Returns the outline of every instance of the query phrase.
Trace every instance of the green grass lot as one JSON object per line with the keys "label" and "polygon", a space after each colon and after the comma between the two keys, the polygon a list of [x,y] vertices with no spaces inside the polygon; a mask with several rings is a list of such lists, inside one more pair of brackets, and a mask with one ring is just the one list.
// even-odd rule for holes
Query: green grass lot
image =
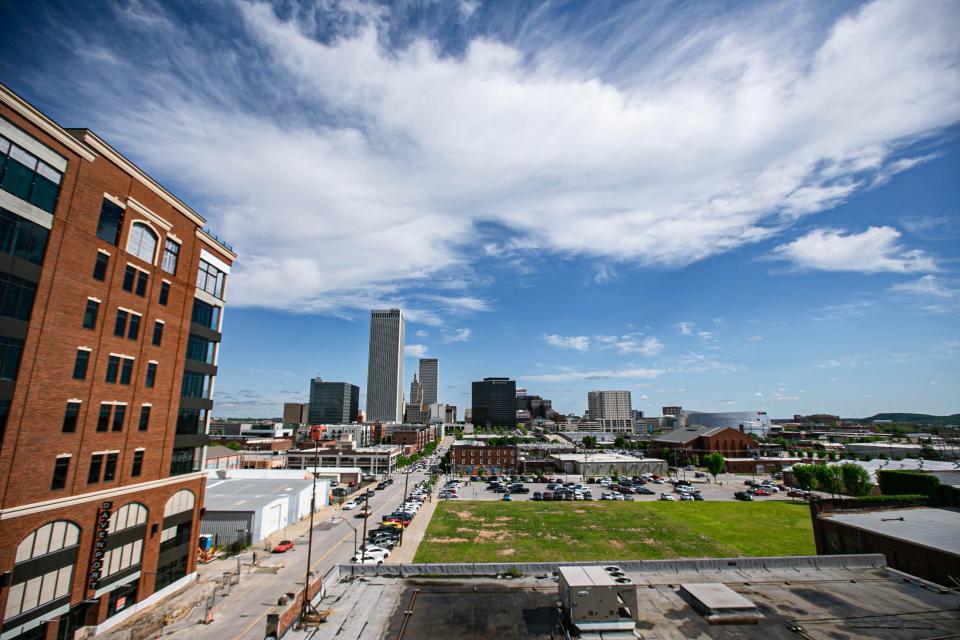
{"label": "green grass lot", "polygon": [[450,501],[438,505],[414,560],[418,563],[447,562],[523,562],[554,561],[798,555],[816,554],[808,504],[777,501],[747,503],[743,502],[548,502]]}

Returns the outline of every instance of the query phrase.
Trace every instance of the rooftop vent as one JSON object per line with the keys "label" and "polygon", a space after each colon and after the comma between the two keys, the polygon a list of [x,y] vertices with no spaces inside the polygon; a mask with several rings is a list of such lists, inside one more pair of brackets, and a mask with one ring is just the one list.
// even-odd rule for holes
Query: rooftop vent
{"label": "rooftop vent", "polygon": [[690,584],[681,584],[680,594],[711,624],[757,624],[761,616],[756,606],[751,602],[722,583],[708,583]]}

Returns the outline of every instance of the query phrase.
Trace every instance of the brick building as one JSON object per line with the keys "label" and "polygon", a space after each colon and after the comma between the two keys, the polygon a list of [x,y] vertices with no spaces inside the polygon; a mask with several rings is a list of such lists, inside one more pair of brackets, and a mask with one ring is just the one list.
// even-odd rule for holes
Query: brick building
{"label": "brick building", "polygon": [[422,451],[426,445],[434,439],[433,435],[435,431],[432,427],[423,425],[397,425],[393,427],[391,438],[391,443],[405,447],[410,446],[414,452]]}
{"label": "brick building", "polygon": [[76,628],[96,625],[101,631],[192,580],[195,568],[194,548],[204,490],[203,459],[218,349],[225,283],[235,254],[203,229],[205,220],[88,129],[65,130],[0,84],[0,349],[0,609],[3,613],[2,638],[72,638]]}
{"label": "brick building", "polygon": [[468,474],[477,473],[516,473],[519,469],[519,457],[517,445],[493,446],[483,442],[458,440],[452,444],[450,451],[452,472]]}
{"label": "brick building", "polygon": [[[730,427],[718,427],[690,426],[674,430],[652,440],[651,447],[655,454],[677,464],[693,463],[697,457],[718,451],[727,458],[747,457],[757,446],[756,441],[744,432]],[[677,457],[674,462],[674,453]]]}

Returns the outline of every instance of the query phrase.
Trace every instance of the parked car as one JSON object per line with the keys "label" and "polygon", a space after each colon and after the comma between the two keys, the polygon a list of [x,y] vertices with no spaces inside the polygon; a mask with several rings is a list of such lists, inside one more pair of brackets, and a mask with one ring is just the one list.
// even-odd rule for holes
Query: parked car
{"label": "parked car", "polygon": [[364,506],[359,509],[355,515],[356,518],[365,518],[373,513],[372,507]]}
{"label": "parked car", "polygon": [[376,485],[376,490],[383,490],[387,488],[388,484],[384,481],[385,482],[381,482]]}
{"label": "parked car", "polygon": [[551,491],[544,491],[542,495],[542,499],[545,500],[553,500],[554,498],[554,493]]}
{"label": "parked car", "polygon": [[294,549],[294,542],[290,540],[281,540],[273,549],[272,553],[283,553]]}
{"label": "parked car", "polygon": [[501,499],[503,501],[512,501],[512,498],[510,494],[508,493],[507,493],[503,495]]}
{"label": "parked car", "polygon": [[761,488],[757,488],[752,491],[753,495],[760,496],[770,496],[771,494],[770,492],[765,489]]}
{"label": "parked car", "polygon": [[518,487],[512,488],[510,489],[510,493],[516,493],[523,494],[530,493],[530,489],[528,487],[520,486]]}
{"label": "parked car", "polygon": [[664,501],[676,501],[675,497],[669,494],[665,493],[661,493],[659,499],[659,500]]}
{"label": "parked car", "polygon": [[635,490],[637,494],[650,495],[654,495],[657,493],[656,492],[652,490],[645,487],[641,487]]}
{"label": "parked car", "polygon": [[745,501],[753,501],[753,495],[745,491],[734,492],[734,498],[738,500]]}
{"label": "parked car", "polygon": [[682,493],[680,496],[680,500],[683,501],[693,501],[694,499],[693,495],[689,493]]}
{"label": "parked car", "polygon": [[702,495],[699,491],[694,493],[693,492],[692,496],[695,501],[705,501]]}
{"label": "parked car", "polygon": [[342,505],[342,510],[352,510],[358,507],[359,503],[355,500],[350,500]]}
{"label": "parked car", "polygon": [[532,496],[532,500],[536,501],[540,501],[543,500],[543,493],[539,491],[535,491]]}

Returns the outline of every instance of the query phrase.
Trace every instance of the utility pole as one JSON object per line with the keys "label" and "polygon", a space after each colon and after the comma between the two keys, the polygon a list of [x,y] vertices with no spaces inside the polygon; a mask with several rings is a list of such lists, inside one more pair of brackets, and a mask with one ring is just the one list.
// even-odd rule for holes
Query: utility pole
{"label": "utility pole", "polygon": [[[366,547],[367,535],[367,520],[369,516],[369,487],[364,494],[365,502],[364,510],[363,529],[363,533],[364,547]],[[362,553],[360,559],[362,565],[363,555]]]}
{"label": "utility pole", "polygon": [[[316,480],[319,458],[319,439],[314,436],[315,450],[315,465],[313,474],[310,521],[310,525],[308,539],[308,547],[306,563],[304,595],[302,605],[300,617],[300,624],[303,625],[309,609],[312,608],[309,596],[309,588],[311,573],[312,543],[313,541],[314,517],[316,509]],[[312,437],[315,435],[311,432]]]}
{"label": "utility pole", "polygon": [[[410,475],[410,469],[408,468],[405,473],[405,484],[403,498],[403,502],[406,503],[408,492],[409,477]],[[397,545],[402,547],[405,527],[402,526],[400,532],[399,544]],[[401,520],[401,525],[403,524]]]}

